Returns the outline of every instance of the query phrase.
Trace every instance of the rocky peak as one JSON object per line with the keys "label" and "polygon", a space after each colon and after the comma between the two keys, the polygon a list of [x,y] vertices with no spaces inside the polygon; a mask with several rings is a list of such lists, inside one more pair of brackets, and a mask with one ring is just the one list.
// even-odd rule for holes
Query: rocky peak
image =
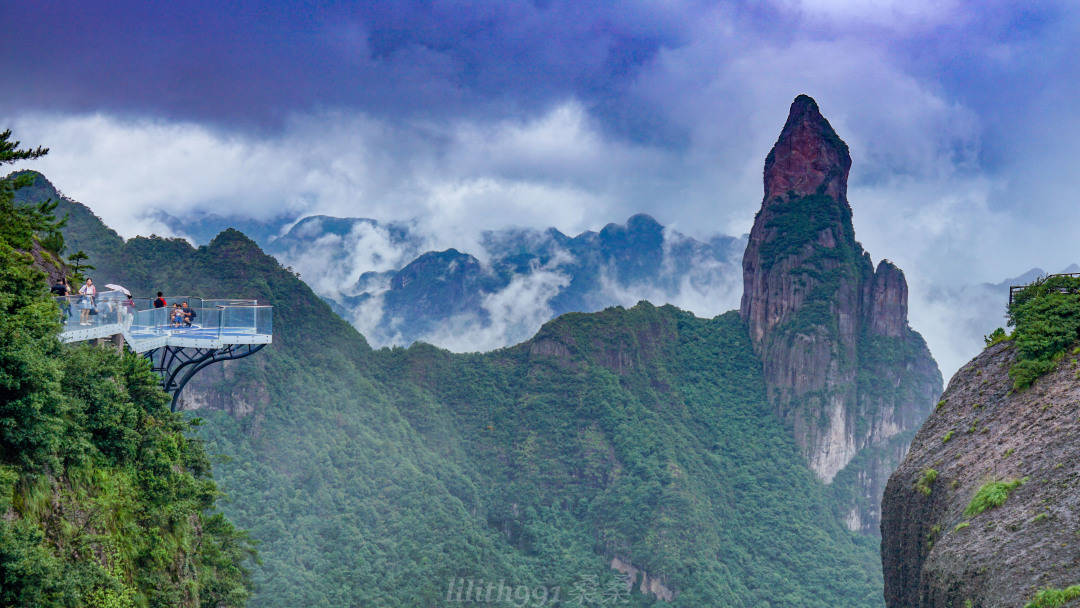
{"label": "rocky peak", "polygon": [[792,103],[787,120],[776,143],[766,160],[764,174],[766,203],[815,194],[824,194],[838,201],[846,201],[847,178],[851,163],[848,147],[837,135],[827,120],[822,116],[816,102],[807,95],[799,95]]}
{"label": "rocky peak", "polygon": [[882,259],[875,272],[870,295],[867,302],[870,328],[875,334],[893,337],[900,337],[906,328],[908,297],[907,285],[903,272],[890,261]]}
{"label": "rocky peak", "polygon": [[[847,147],[820,112],[815,100],[801,94],[792,103],[788,118],[777,141],[767,157],[764,172],[764,196],[761,209],[755,219],[744,258],[744,291],[740,313],[748,322],[755,347],[760,351],[764,339],[773,328],[791,320],[819,282],[805,276],[806,270],[827,271],[838,281],[836,297],[846,300],[843,307],[853,314],[859,306],[860,288],[865,276],[872,275],[873,269],[855,240],[851,220],[851,210],[846,198],[846,181],[851,162]],[[828,257],[820,255],[827,250],[833,251]],[[851,264],[839,263],[846,258]]]}
{"label": "rocky peak", "polygon": [[[752,229],[743,259],[744,291],[740,310],[755,349],[762,358],[768,398],[776,413],[789,424],[809,467],[827,484],[841,475],[852,490],[848,526],[868,532],[876,530],[879,513],[877,504],[889,471],[900,461],[914,428],[928,412],[940,388],[940,375],[921,337],[907,326],[907,286],[902,271],[890,262],[882,261],[876,271],[855,237],[845,187],[851,160],[847,147],[820,112],[814,100],[802,94],[794,100],[787,120],[764,166],[764,199]],[[848,467],[864,449],[868,456],[858,459],[858,472]]]}

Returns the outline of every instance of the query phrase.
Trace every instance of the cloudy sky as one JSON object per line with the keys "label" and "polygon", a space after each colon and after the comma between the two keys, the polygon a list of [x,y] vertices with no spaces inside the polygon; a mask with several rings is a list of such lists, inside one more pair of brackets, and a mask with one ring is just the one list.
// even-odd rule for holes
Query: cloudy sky
{"label": "cloudy sky", "polygon": [[87,204],[125,235],[165,230],[147,216],[156,209],[177,215],[226,210],[252,217],[314,213],[421,221],[438,242],[459,246],[485,227],[553,225],[570,234],[645,212],[691,236],[747,233],[761,198],[761,166],[796,93],[810,93],[851,148],[854,160],[849,191],[858,237],[876,259],[891,258],[905,270],[912,286],[912,324],[925,332],[947,372],[970,354],[947,335],[957,307],[931,294],[954,282],[1000,281],[1036,265],[1054,271],[1080,259],[1073,233],[1080,222],[1080,111],[1080,11],[1075,3],[1029,2],[786,0],[723,3],[674,1],[394,2],[192,2],[9,0],[0,4],[7,40],[0,58],[5,85],[0,114],[25,144],[50,146],[50,156],[34,164],[68,195]]}

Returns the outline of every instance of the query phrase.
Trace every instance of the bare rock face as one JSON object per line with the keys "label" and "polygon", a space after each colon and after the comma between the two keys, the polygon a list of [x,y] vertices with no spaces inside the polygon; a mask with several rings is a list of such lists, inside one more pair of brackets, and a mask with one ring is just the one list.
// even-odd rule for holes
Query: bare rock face
{"label": "bare rock face", "polygon": [[851,160],[847,146],[838,136],[821,114],[815,101],[807,95],[800,95],[794,100],[786,123],[776,144],[766,159],[765,170],[765,201],[771,201],[776,197],[785,198],[792,194],[802,196],[821,193],[838,201],[846,201],[847,178]]}
{"label": "bare rock face", "polygon": [[901,337],[906,326],[908,298],[906,281],[901,270],[886,259],[879,263],[875,273],[868,302],[868,313],[871,330],[880,335],[895,337]]}
{"label": "bare rock face", "polygon": [[[1008,370],[1016,358],[1009,341],[989,347],[954,375],[938,407],[918,432],[905,459],[888,481],[882,505],[882,554],[887,608],[1017,608],[1032,600],[1039,588],[1063,588],[1080,583],[1080,418],[1080,385],[1077,381],[1077,355],[1068,356],[1053,371],[1022,392],[1013,392]],[[987,483],[1025,480],[998,506],[974,515],[965,512],[978,490]]]}
{"label": "bare rock face", "polygon": [[795,98],[785,125],[764,166],[764,200],[751,231],[743,262],[745,288],[740,309],[757,352],[763,361],[768,397],[777,413],[788,423],[809,466],[826,484],[837,480],[849,527],[869,533],[878,531],[879,501],[888,473],[899,462],[917,425],[924,419],[941,387],[941,376],[921,337],[907,325],[907,283],[901,270],[885,260],[874,270],[869,256],[855,239],[846,192],[851,159],[847,148],[809,96]]}

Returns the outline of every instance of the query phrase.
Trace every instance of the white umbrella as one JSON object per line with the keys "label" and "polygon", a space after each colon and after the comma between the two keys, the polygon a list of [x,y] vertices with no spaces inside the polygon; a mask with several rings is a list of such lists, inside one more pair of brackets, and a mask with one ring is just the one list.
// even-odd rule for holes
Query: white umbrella
{"label": "white umbrella", "polygon": [[130,297],[130,291],[122,286],[115,284],[106,284],[104,287],[111,290],[123,292],[125,295]]}

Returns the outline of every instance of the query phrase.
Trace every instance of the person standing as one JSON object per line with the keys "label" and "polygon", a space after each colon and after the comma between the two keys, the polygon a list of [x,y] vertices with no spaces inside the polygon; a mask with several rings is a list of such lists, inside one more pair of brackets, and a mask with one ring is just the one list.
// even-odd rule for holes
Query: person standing
{"label": "person standing", "polygon": [[51,293],[58,298],[64,298],[59,301],[62,314],[61,322],[65,323],[67,319],[71,317],[71,306],[69,298],[72,292],[65,276],[61,276],[58,280],[50,289]]}
{"label": "person standing", "polygon": [[79,289],[80,298],[79,302],[80,314],[80,325],[91,325],[89,318],[92,310],[94,309],[97,290],[91,278],[87,278],[85,284]]}
{"label": "person standing", "polygon": [[159,291],[158,290],[156,299],[153,302],[153,308],[163,308],[167,306],[167,303],[163,296],[163,292]]}
{"label": "person standing", "polygon": [[131,293],[124,292],[125,299],[122,303],[120,310],[122,319],[125,319],[133,317],[136,308],[136,304],[133,300]]}

